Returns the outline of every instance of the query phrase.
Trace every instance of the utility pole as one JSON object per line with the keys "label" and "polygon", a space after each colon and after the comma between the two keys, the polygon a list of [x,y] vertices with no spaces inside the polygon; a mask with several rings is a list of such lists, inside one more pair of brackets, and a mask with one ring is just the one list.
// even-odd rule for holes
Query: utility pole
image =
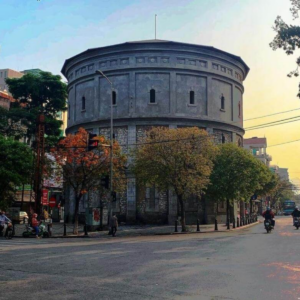
{"label": "utility pole", "polygon": [[37,119],[37,123],[36,144],[36,154],[35,175],[34,185],[35,199],[35,213],[39,214],[40,212],[41,214],[41,207],[42,185],[42,176],[43,172],[44,160],[45,151],[44,146],[45,120],[45,116],[42,114],[40,114]]}
{"label": "utility pole", "polygon": [[101,70],[97,70],[96,73],[96,74],[100,74],[102,76],[107,80],[111,87],[111,101],[110,106],[111,108],[110,113],[111,111],[110,118],[110,198],[108,210],[108,217],[111,218],[112,211],[113,191],[113,84],[108,78]]}

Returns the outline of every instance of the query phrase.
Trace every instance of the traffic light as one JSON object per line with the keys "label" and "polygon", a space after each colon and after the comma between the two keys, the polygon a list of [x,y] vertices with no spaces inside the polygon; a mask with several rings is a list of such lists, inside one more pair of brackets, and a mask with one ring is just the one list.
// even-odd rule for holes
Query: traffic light
{"label": "traffic light", "polygon": [[105,189],[109,189],[109,176],[108,175],[106,176],[101,178],[101,186],[105,188]]}
{"label": "traffic light", "polygon": [[89,133],[88,134],[88,151],[90,151],[98,147],[99,141],[95,139],[97,136],[97,134]]}

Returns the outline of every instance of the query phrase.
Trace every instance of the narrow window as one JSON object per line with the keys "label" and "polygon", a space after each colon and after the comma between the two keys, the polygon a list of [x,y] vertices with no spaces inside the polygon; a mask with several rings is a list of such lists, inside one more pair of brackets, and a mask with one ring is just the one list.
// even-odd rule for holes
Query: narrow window
{"label": "narrow window", "polygon": [[71,109],[70,103],[68,106],[68,119],[70,119]]}
{"label": "narrow window", "polygon": [[155,95],[155,91],[156,90],[152,89],[150,91],[150,103],[156,103]]}
{"label": "narrow window", "polygon": [[238,105],[239,117],[241,117],[241,106],[239,101]]}
{"label": "narrow window", "polygon": [[82,110],[85,110],[85,101],[86,103],[85,99],[86,100],[84,96],[82,98]]}
{"label": "narrow window", "polygon": [[116,91],[113,91],[112,94],[112,105],[116,105],[117,96]]}
{"label": "narrow window", "polygon": [[225,144],[225,137],[223,133],[222,136],[222,144]]}
{"label": "narrow window", "polygon": [[190,91],[190,104],[193,104],[191,105],[195,104],[195,92],[194,91]]}
{"label": "narrow window", "polygon": [[225,110],[225,98],[222,93],[221,100],[221,109],[224,110]]}

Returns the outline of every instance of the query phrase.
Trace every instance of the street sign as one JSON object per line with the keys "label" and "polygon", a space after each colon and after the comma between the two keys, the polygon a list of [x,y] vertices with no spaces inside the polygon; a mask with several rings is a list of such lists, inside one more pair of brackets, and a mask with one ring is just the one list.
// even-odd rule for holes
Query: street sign
{"label": "street sign", "polygon": [[49,206],[52,208],[56,206],[56,198],[52,196],[49,201]]}
{"label": "street sign", "polygon": [[45,206],[48,205],[48,190],[44,189],[42,191],[42,202],[41,200],[43,206],[44,204]]}

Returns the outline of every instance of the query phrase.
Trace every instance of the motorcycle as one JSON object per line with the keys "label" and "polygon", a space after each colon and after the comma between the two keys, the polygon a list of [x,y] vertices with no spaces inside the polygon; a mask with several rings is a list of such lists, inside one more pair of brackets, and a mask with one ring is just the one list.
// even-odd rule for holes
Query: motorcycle
{"label": "motorcycle", "polygon": [[269,233],[270,233],[273,228],[272,224],[272,220],[265,220],[264,222],[265,228],[268,234]]}
{"label": "motorcycle", "polygon": [[13,227],[11,222],[6,222],[8,223],[2,224],[0,226],[0,236],[4,236],[7,230],[7,234],[6,238],[11,239],[13,236]]}
{"label": "motorcycle", "polygon": [[[36,235],[35,229],[32,227],[28,225],[26,225],[26,231],[23,232],[22,236],[27,238],[30,237],[35,237]],[[50,236],[48,231],[47,230],[45,225],[44,224],[40,224],[39,227],[39,232],[38,236],[40,237],[47,238]]]}
{"label": "motorcycle", "polygon": [[296,228],[298,230],[300,226],[300,222],[299,217],[295,217],[294,220],[294,225]]}

